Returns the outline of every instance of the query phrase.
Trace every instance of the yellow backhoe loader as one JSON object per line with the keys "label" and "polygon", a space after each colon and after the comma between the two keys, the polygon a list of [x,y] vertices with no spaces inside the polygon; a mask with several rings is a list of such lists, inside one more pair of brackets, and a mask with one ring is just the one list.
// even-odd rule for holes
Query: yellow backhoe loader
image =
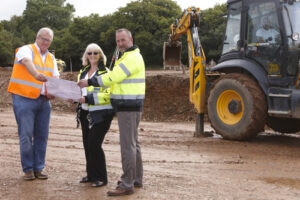
{"label": "yellow backhoe loader", "polygon": [[[56,59],[58,70],[60,73],[66,70],[66,65],[64,61],[60,59],[56,58]],[[50,51],[55,57],[55,50],[50,50]]]}
{"label": "yellow backhoe loader", "polygon": [[[187,36],[190,79],[189,99],[197,110],[196,135],[204,135],[204,114],[208,114],[209,121],[216,132],[226,139],[235,140],[243,140],[253,137],[264,130],[265,124],[274,130],[283,133],[291,133],[300,131],[300,41],[299,37],[300,29],[300,0],[265,0],[261,1],[245,0],[227,0],[227,6],[228,10],[226,30],[224,40],[222,55],[216,66],[210,68],[206,67],[206,59],[199,39],[198,30],[200,26],[200,8],[189,8],[183,12],[182,17],[170,26],[171,32],[168,42],[164,43],[164,65],[180,65],[181,44],[177,40],[183,35]],[[272,28],[273,35],[261,34],[262,27],[266,31]],[[270,23],[266,27],[265,22]]]}

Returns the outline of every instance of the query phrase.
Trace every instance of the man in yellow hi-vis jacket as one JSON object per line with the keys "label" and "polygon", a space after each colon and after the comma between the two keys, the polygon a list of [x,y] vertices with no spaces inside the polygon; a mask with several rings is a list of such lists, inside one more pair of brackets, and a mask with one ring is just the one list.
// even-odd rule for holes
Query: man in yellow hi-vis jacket
{"label": "man in yellow hi-vis jacket", "polygon": [[131,194],[134,192],[134,187],[142,187],[143,181],[143,170],[140,143],[138,141],[138,126],[141,118],[141,114],[144,102],[145,94],[145,67],[143,59],[139,49],[133,43],[133,39],[130,31],[126,29],[120,29],[116,31],[116,42],[122,56],[116,62],[112,71],[100,76],[86,80],[82,80],[77,84],[81,87],[85,87],[89,85],[105,87],[111,86],[111,103],[117,114],[120,134],[121,153],[123,174],[122,175],[115,190],[108,191],[108,196],[119,196]]}

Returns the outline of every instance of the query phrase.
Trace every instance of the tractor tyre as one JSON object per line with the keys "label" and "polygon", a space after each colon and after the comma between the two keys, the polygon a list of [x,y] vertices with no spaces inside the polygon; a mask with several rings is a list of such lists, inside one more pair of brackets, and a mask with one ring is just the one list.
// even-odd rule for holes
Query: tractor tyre
{"label": "tractor tyre", "polygon": [[277,132],[284,133],[296,133],[300,131],[300,119],[284,118],[274,117],[270,117],[270,115],[267,119],[267,123],[266,124],[272,129]]}
{"label": "tractor tyre", "polygon": [[232,74],[227,74],[215,81],[209,93],[207,105],[208,109],[208,114],[210,122],[216,133],[221,135],[224,139],[235,140],[245,140],[256,136],[260,132],[264,131],[264,126],[266,122],[267,112],[267,105],[265,96],[257,82],[247,75],[234,73]]}

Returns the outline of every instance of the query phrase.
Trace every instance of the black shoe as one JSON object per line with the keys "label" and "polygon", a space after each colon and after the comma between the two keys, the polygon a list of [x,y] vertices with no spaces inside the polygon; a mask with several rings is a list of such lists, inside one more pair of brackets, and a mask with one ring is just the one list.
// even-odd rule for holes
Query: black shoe
{"label": "black shoe", "polygon": [[142,188],[143,186],[144,185],[136,182],[134,182],[134,187],[138,188]]}
{"label": "black shoe", "polygon": [[86,177],[83,177],[80,181],[80,183],[85,183],[92,182],[88,179],[87,175]]}
{"label": "black shoe", "polygon": [[107,185],[107,182],[98,181],[94,181],[93,183],[92,181],[91,187],[101,187]]}

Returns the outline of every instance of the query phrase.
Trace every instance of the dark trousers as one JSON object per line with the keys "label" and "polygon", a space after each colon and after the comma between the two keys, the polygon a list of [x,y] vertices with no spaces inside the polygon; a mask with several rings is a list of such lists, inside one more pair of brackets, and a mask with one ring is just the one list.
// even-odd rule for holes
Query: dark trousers
{"label": "dark trousers", "polygon": [[104,121],[97,123],[93,124],[93,126],[89,128],[89,122],[87,119],[88,111],[81,110],[80,115],[80,120],[82,128],[83,144],[85,152],[86,164],[86,168],[88,179],[92,181],[100,181],[107,182],[107,174],[105,156],[104,152],[102,148],[102,144],[105,136],[110,127],[113,116],[108,115],[104,117]]}
{"label": "dark trousers", "polygon": [[118,186],[123,189],[134,189],[134,183],[138,183],[138,184],[142,185],[143,181],[143,165],[142,161],[141,148],[140,144],[138,140],[138,128],[141,117],[141,112],[117,112],[118,122],[120,134],[120,138],[121,154],[123,174],[122,173],[121,179],[122,183]]}

